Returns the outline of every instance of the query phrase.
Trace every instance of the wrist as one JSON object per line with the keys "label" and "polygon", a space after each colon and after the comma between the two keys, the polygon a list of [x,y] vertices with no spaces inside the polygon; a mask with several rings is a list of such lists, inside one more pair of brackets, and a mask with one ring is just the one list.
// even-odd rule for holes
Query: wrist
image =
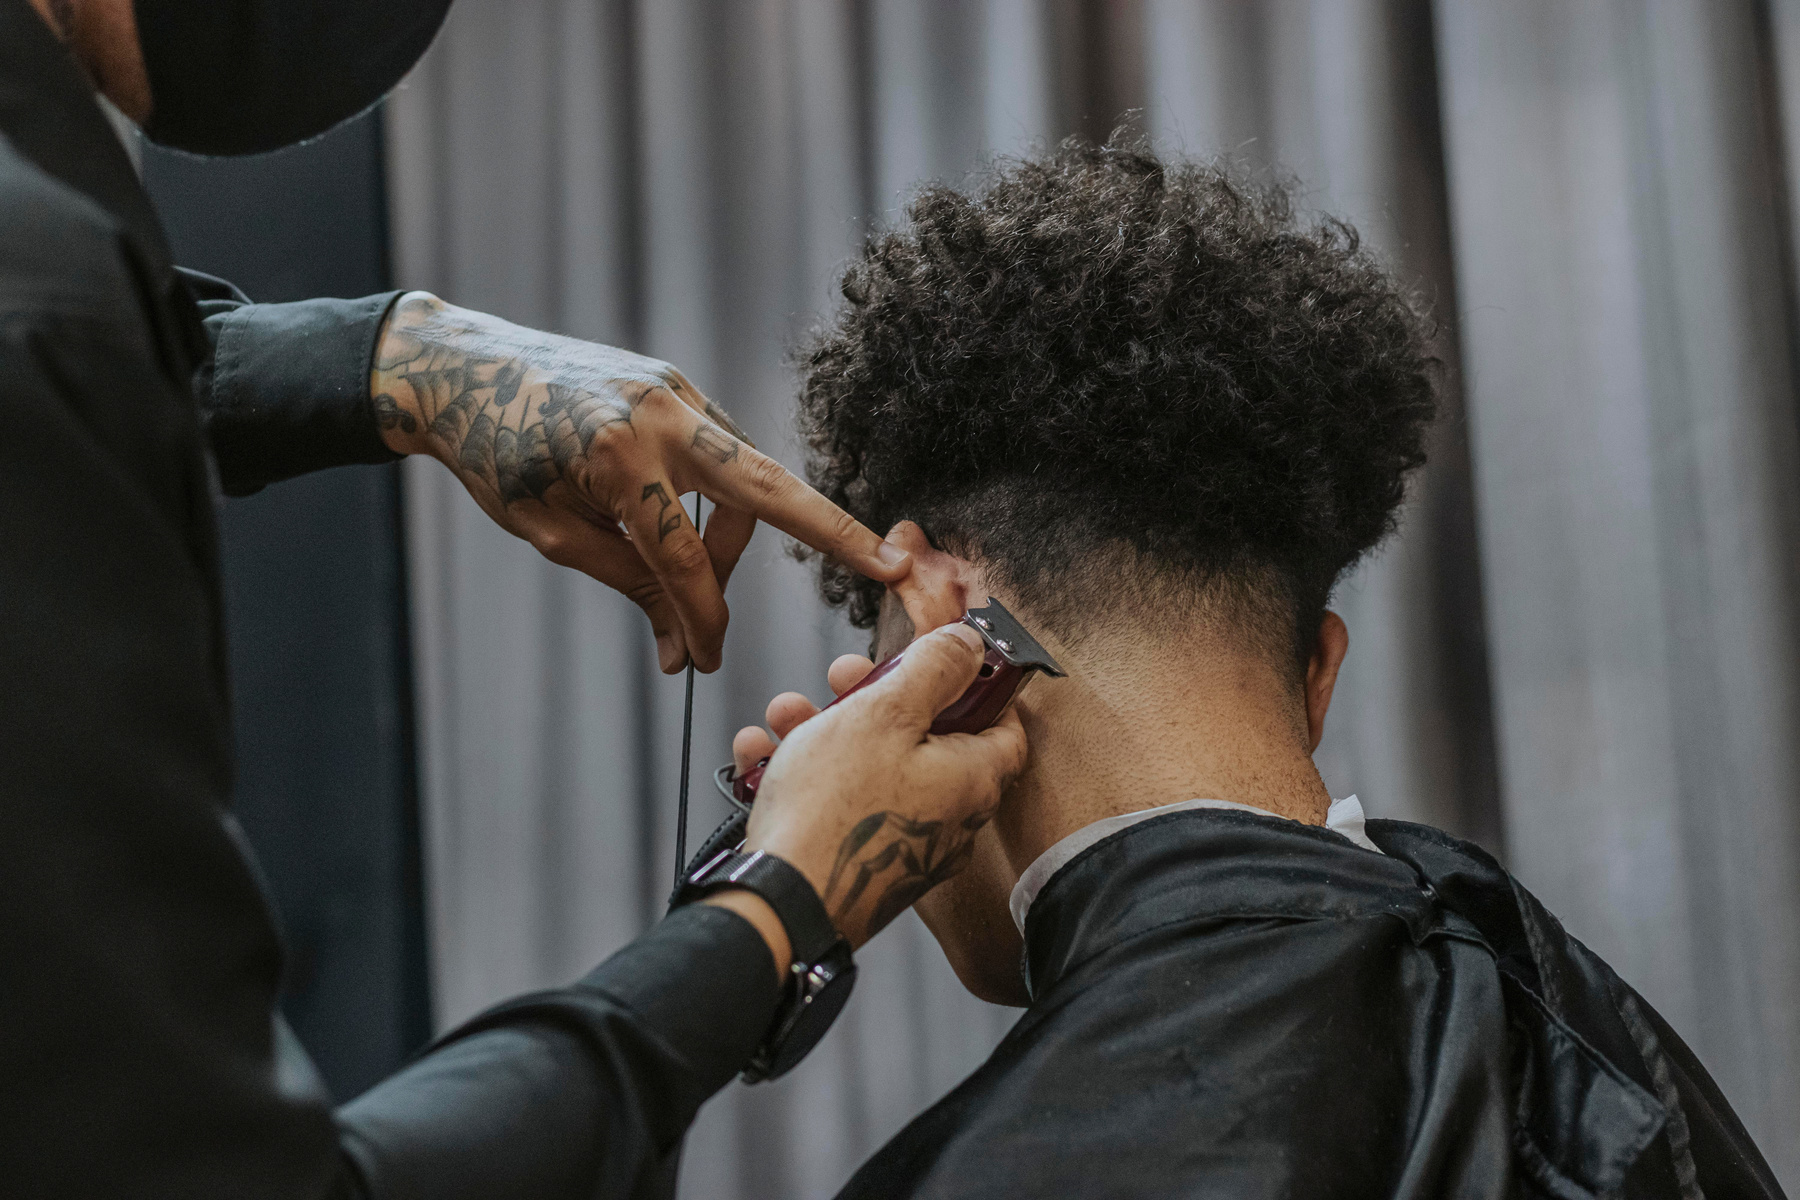
{"label": "wrist", "polygon": [[763,852],[781,859],[805,878],[825,906],[830,923],[850,944],[853,949],[859,949],[869,939],[857,936],[853,915],[840,906],[834,908],[828,891],[833,863],[846,833],[836,829],[826,832],[815,826],[797,828],[790,822],[770,822],[775,827],[756,829],[754,821],[742,846],[743,853]]}
{"label": "wrist", "polygon": [[391,451],[407,455],[432,452],[433,446],[429,425],[407,372],[414,365],[421,349],[421,330],[444,309],[444,304],[429,292],[415,291],[402,295],[390,308],[377,337],[370,377],[370,395],[382,441]]}
{"label": "wrist", "polygon": [[778,986],[786,980],[792,963],[791,943],[781,919],[769,903],[754,893],[742,888],[724,888],[702,898],[699,903],[724,908],[742,917],[752,925],[763,938],[769,949],[774,962]]}
{"label": "wrist", "polygon": [[[781,998],[772,1022],[742,1074],[747,1083],[780,1077],[798,1063],[828,1030],[850,995],[858,971],[848,944],[829,919],[813,884],[791,864],[762,850],[746,854],[728,848],[686,874],[673,899],[677,906],[700,893],[706,902],[738,911],[762,934],[777,968],[777,987]],[[755,894],[745,899],[738,890]]]}

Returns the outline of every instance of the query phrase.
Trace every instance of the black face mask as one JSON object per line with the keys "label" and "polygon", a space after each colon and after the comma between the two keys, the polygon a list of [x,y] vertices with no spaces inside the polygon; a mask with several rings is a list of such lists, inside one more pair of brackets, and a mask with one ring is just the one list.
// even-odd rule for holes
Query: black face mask
{"label": "black face mask", "polygon": [[270,151],[321,133],[378,101],[424,53],[444,18],[451,0],[135,0],[136,18],[153,98],[153,110],[145,132],[155,142],[200,154],[233,155]]}

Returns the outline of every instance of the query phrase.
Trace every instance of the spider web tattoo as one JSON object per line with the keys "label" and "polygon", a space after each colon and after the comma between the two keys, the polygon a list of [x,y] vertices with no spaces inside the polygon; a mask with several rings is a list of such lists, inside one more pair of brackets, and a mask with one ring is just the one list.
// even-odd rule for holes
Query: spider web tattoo
{"label": "spider web tattoo", "polygon": [[[594,441],[609,429],[635,432],[632,416],[647,397],[660,389],[700,400],[705,419],[693,435],[693,446],[723,463],[735,457],[746,438],[725,412],[678,381],[643,370],[644,360],[609,348],[585,347],[591,352],[618,357],[618,363],[582,363],[571,372],[567,340],[515,329],[505,336],[450,313],[436,299],[416,298],[402,301],[376,358],[375,370],[410,391],[427,430],[466,476],[485,484],[502,507],[527,499],[540,501],[558,481],[581,482]],[[373,397],[380,427],[416,433],[419,422],[390,390]],[[601,389],[580,386],[583,375],[605,379]]]}

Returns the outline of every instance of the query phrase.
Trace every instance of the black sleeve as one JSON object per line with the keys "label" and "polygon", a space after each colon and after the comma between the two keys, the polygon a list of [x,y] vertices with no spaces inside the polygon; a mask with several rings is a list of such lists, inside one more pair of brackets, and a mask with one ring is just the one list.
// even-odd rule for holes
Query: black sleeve
{"label": "black sleeve", "polygon": [[1743,1198],[1766,1197],[1781,1198],[1784,1194],[1769,1165],[1719,1087],[1682,1038],[1648,1002],[1637,996],[1639,1010],[1649,1021],[1679,1097],[1689,1147],[1700,1190],[1705,1196]]}
{"label": "black sleeve", "polygon": [[280,304],[254,304],[228,282],[184,269],[181,274],[198,303],[211,353],[196,375],[195,391],[218,466],[221,486],[228,496],[248,495],[273,482],[327,467],[395,461],[399,457],[381,441],[368,388],[378,333],[389,309],[402,293],[393,292],[351,300],[322,299]]}
{"label": "black sleeve", "polygon": [[759,934],[737,914],[706,905],[678,910],[571,988],[520,998],[485,1014],[443,1039],[422,1058],[338,1112],[344,1142],[370,1197],[432,1197],[438,1200],[482,1200],[489,1197],[630,1197],[671,1195],[679,1143],[700,1105],[746,1064],[774,1015],[778,995],[772,958]]}
{"label": "black sleeve", "polygon": [[[679,1139],[700,1103],[749,1058],[779,993],[768,951],[749,922],[715,907],[678,912],[574,986],[505,1005],[450,1037],[391,1080],[335,1113],[308,1060],[275,1014],[282,951],[251,860],[229,816],[230,737],[212,500],[188,377],[157,341],[148,305],[109,228],[38,213],[48,202],[31,195],[0,211],[36,216],[42,229],[0,240],[0,511],[0,1165],[6,1197],[90,1196],[238,1200],[417,1197],[574,1199],[642,1194],[670,1173]],[[272,319],[339,344],[377,319],[374,301]],[[262,354],[265,317],[239,307],[246,359]],[[329,377],[339,356],[322,353],[317,365]]]}

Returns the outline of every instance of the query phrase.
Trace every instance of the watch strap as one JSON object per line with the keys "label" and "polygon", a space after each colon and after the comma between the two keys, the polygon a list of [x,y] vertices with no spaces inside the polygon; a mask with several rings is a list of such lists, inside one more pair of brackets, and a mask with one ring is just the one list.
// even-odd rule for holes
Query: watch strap
{"label": "watch strap", "polygon": [[741,847],[746,837],[748,815],[746,811],[734,809],[706,838],[686,865],[669,897],[668,907],[671,912],[683,903],[683,894],[688,888],[690,877],[696,876],[720,858],[722,851],[735,851]]}
{"label": "watch strap", "polygon": [[724,849],[685,878],[672,906],[682,905],[723,887],[740,887],[761,897],[773,908],[788,934],[794,963],[809,965],[821,961],[842,937],[831,922],[819,894],[803,874],[784,860],[760,850],[747,854],[735,849]]}

